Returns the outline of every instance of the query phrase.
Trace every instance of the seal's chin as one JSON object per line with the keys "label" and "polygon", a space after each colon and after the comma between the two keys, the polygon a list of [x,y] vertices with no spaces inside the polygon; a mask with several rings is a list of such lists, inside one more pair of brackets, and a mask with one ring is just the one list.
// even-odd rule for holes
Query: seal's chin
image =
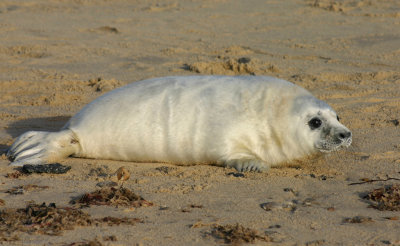
{"label": "seal's chin", "polygon": [[333,151],[337,151],[344,148],[348,148],[351,144],[352,142],[352,138],[348,138],[342,141],[338,141],[328,140],[320,141],[315,144],[315,148],[319,151],[325,153],[331,152]]}

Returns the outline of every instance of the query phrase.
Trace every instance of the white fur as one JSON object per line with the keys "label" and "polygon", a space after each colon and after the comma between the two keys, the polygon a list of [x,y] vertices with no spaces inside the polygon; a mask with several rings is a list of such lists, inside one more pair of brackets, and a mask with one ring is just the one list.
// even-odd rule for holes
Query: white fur
{"label": "white fur", "polygon": [[289,82],[275,78],[260,76],[184,76],[151,79],[133,83],[115,90],[104,95],[87,105],[68,122],[59,133],[29,132],[19,137],[11,147],[8,156],[14,160],[13,165],[46,163],[71,155],[80,157],[145,162],[151,161],[181,164],[216,164],[235,167],[239,170],[265,170],[271,166],[317,152],[317,146],[322,134],[310,130],[307,121],[317,114],[322,115],[327,125],[339,129],[347,129],[336,120],[336,113],[325,103],[312,96],[308,91]]}

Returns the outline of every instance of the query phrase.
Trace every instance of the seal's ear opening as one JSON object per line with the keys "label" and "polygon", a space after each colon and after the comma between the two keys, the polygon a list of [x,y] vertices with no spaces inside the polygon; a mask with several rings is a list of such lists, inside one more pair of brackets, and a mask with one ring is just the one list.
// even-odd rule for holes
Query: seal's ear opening
{"label": "seal's ear opening", "polygon": [[338,115],[337,116],[337,121],[341,122],[340,121],[340,119]]}
{"label": "seal's ear opening", "polygon": [[319,128],[322,124],[321,118],[320,120],[318,117],[315,117],[311,119],[308,123],[309,126],[311,130],[313,130]]}

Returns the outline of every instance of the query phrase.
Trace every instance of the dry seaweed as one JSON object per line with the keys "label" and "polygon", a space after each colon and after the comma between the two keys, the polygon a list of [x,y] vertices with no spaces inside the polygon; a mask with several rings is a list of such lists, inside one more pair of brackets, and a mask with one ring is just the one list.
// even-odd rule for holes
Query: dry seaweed
{"label": "dry seaweed", "polygon": [[310,241],[305,243],[305,246],[313,246],[326,245],[326,243],[324,239],[320,240],[316,240]]}
{"label": "dry seaweed", "polygon": [[237,223],[238,224],[232,225],[215,225],[212,230],[211,235],[219,239],[223,239],[225,243],[235,244],[248,243],[253,243],[257,240],[267,242],[271,242],[273,241],[271,237],[259,235],[257,231],[249,228],[246,228],[241,225]]}
{"label": "dry seaweed", "polygon": [[41,190],[49,188],[49,186],[40,186],[32,184],[30,184],[26,185],[16,186],[12,188],[5,191],[5,193],[9,193],[15,195],[23,194],[26,191],[30,191]]}
{"label": "dry seaweed", "polygon": [[370,206],[374,208],[379,210],[400,211],[400,184],[394,184],[392,185],[386,186],[382,188],[375,189],[367,194],[364,198],[369,200],[373,203]]}
{"label": "dry seaweed", "polygon": [[129,218],[123,217],[125,218],[119,218],[107,216],[108,217],[106,217],[95,219],[93,220],[97,223],[103,223],[109,225],[107,226],[121,225],[119,224],[130,225],[134,225],[139,222],[142,222],[142,220],[137,218]]}
{"label": "dry seaweed", "polygon": [[80,197],[71,201],[72,204],[80,204],[88,206],[93,205],[107,205],[118,206],[131,207],[152,206],[154,203],[147,201],[140,196],[133,193],[130,189],[122,187],[117,188],[111,187],[105,187],[90,193],[86,193]]}
{"label": "dry seaweed", "polygon": [[356,216],[349,218],[345,218],[343,221],[343,222],[348,223],[365,223],[374,222],[371,217],[361,216]]}
{"label": "dry seaweed", "polygon": [[104,245],[102,244],[97,240],[95,239],[90,241],[76,242],[64,245],[65,246],[100,246]]}
{"label": "dry seaweed", "polygon": [[203,205],[193,204],[192,205],[191,203],[190,208],[203,208]]}
{"label": "dry seaweed", "polygon": [[369,183],[376,182],[385,182],[391,180],[400,180],[400,178],[390,177],[385,178],[387,179],[375,179],[363,178],[359,180],[362,182],[357,182],[351,183],[348,185],[356,185]]}
{"label": "dry seaweed", "polygon": [[[85,240],[80,242],[76,242],[65,244],[62,245],[65,246],[100,246],[104,245],[99,241],[100,240],[96,238],[92,240]],[[109,241],[114,242],[118,241],[116,236],[115,235],[112,235],[108,236],[104,236],[103,239],[102,237],[103,241]],[[106,244],[109,245],[115,245],[113,244]]]}
{"label": "dry seaweed", "polygon": [[110,235],[108,236],[104,236],[103,239],[105,241],[114,241],[112,242],[118,241],[116,236],[114,235]]}
{"label": "dry seaweed", "polygon": [[42,205],[30,204],[25,208],[15,209],[8,208],[0,211],[0,233],[1,241],[5,241],[9,238],[15,237],[14,232],[19,232],[34,233],[50,235],[59,235],[62,230],[70,230],[74,228],[74,226],[89,226],[92,222],[89,215],[83,211],[71,208],[56,208],[54,203],[47,205],[43,203]]}
{"label": "dry seaweed", "polygon": [[27,175],[18,170],[14,171],[16,172],[11,173],[7,173],[5,176],[6,178],[17,179],[22,176],[23,176]]}
{"label": "dry seaweed", "polygon": [[59,235],[61,234],[63,230],[72,230],[76,226],[89,226],[95,224],[105,224],[109,226],[124,224],[133,225],[142,221],[136,218],[123,218],[107,217],[94,219],[87,213],[79,209],[68,207],[58,209],[54,203],[47,205],[44,203],[40,205],[32,203],[33,204],[28,204],[26,208],[14,209],[9,208],[9,209],[0,210],[0,241],[14,241],[19,239],[16,233],[21,232],[32,234]]}

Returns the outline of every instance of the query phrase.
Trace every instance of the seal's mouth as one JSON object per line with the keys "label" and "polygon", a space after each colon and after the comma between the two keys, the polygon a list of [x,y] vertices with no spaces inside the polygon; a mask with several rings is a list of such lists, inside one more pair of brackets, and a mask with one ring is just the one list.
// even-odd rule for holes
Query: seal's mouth
{"label": "seal's mouth", "polygon": [[327,152],[337,151],[341,149],[347,148],[351,145],[352,141],[352,138],[350,137],[343,140],[337,138],[333,139],[323,140],[325,141],[320,141],[315,145],[316,149],[320,151],[320,152],[329,153]]}

